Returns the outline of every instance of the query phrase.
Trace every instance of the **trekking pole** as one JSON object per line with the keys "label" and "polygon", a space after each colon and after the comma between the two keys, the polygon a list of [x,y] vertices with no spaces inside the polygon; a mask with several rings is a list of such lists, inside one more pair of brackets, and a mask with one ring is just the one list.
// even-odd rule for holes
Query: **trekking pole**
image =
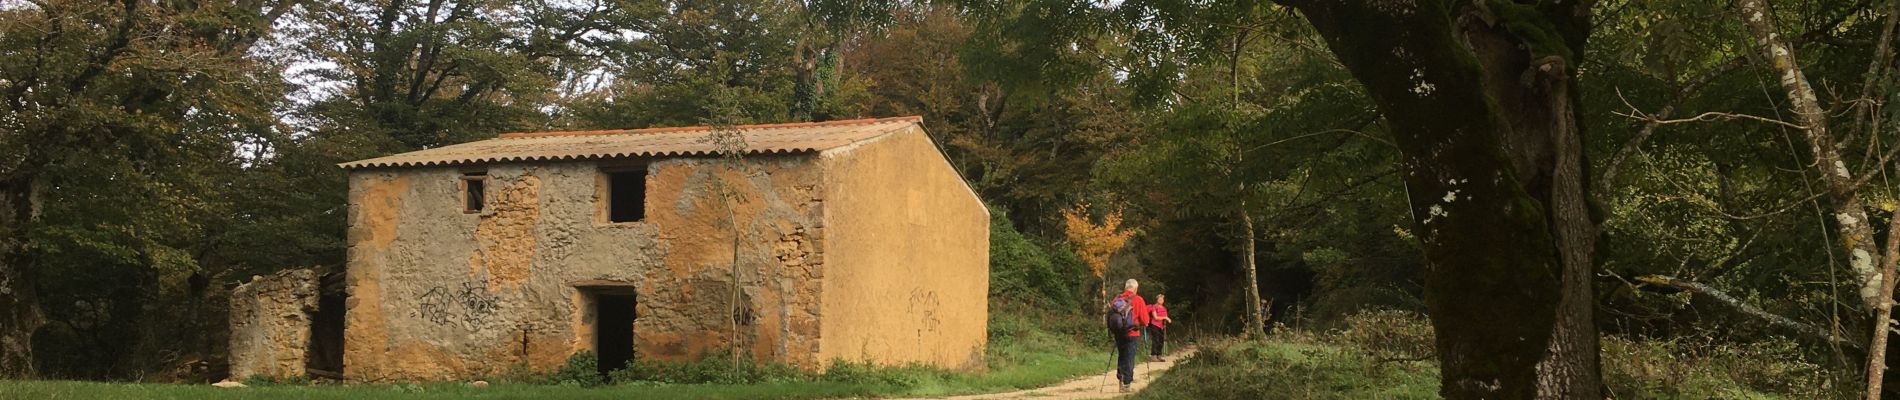
{"label": "trekking pole", "polygon": [[1119,348],[1114,346],[1111,350],[1108,360],[1109,360],[1110,372],[1109,374],[1104,374],[1098,386],[1098,393],[1104,392],[1108,375],[1118,371],[1117,366],[1115,363]]}
{"label": "trekking pole", "polygon": [[[1152,358],[1146,362],[1142,362],[1142,372],[1153,372],[1154,367],[1149,365],[1154,363]],[[1142,353],[1142,344],[1139,340],[1134,343],[1134,353]],[[1142,326],[1142,339],[1153,339],[1153,337],[1148,337],[1148,326]],[[1155,379],[1155,375],[1148,375],[1148,379]]]}

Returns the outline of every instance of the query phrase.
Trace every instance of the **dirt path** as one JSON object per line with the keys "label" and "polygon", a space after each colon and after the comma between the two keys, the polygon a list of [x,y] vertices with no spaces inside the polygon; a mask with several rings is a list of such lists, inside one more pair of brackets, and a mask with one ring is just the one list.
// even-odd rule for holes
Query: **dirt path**
{"label": "dirt path", "polygon": [[[1062,400],[1105,399],[1123,397],[1127,395],[1118,392],[1113,369],[1102,373],[1077,378],[1052,386],[1011,392],[934,398],[927,398],[938,400],[993,400],[1016,399]],[[1167,357],[1168,361],[1152,361],[1139,364],[1135,367],[1136,375],[1132,389],[1137,392],[1143,389],[1179,361],[1184,360],[1193,355],[1197,349],[1188,347],[1174,352]],[[898,400],[927,400],[925,398]]]}

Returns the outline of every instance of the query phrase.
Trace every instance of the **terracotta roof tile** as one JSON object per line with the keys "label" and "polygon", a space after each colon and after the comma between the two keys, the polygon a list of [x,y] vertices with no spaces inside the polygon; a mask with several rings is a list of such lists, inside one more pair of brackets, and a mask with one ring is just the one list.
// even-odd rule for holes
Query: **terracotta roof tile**
{"label": "terracotta roof tile", "polygon": [[[345,169],[429,166],[518,161],[565,160],[668,156],[698,156],[715,154],[718,149],[710,139],[714,128],[703,126],[641,129],[504,133],[495,138],[339,164]],[[887,134],[920,123],[922,117],[906,117],[734,126],[743,133],[747,154],[771,154],[816,152],[848,145]]]}

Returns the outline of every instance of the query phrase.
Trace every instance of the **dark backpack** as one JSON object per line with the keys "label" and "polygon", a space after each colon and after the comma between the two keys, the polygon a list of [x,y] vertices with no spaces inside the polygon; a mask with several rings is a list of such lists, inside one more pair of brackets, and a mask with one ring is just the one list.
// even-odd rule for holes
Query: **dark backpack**
{"label": "dark backpack", "polygon": [[1128,296],[1117,296],[1110,301],[1105,310],[1105,320],[1106,326],[1111,334],[1119,335],[1124,334],[1131,330],[1135,329],[1134,320],[1132,314],[1132,305]]}

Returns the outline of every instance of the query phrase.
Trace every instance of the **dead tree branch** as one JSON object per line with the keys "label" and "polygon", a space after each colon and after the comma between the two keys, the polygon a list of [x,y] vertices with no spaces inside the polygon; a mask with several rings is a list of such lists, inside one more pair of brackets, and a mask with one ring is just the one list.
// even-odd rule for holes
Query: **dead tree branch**
{"label": "dead tree branch", "polygon": [[1833,334],[1828,330],[1772,313],[1749,304],[1721,290],[1699,283],[1661,275],[1645,275],[1636,277],[1637,281],[1653,285],[1672,287],[1707,297],[1745,314],[1761,319],[1772,325],[1815,338],[1857,349],[1864,349],[1863,344]]}
{"label": "dead tree branch", "polygon": [[1645,115],[1638,112],[1627,113],[1619,112],[1613,112],[1613,114],[1647,122],[1654,125],[1662,125],[1692,122],[1699,122],[1715,120],[1734,120],[1738,119],[1751,120],[1774,124],[1796,129],[1806,129],[1802,125],[1765,117],[1746,114],[1721,112],[1705,112],[1694,117],[1677,119],[1662,119],[1655,116]]}
{"label": "dead tree branch", "polygon": [[1880,400],[1882,396],[1883,377],[1887,366],[1885,358],[1892,322],[1891,314],[1894,303],[1892,299],[1896,284],[1900,279],[1895,277],[1897,259],[1900,259],[1900,210],[1890,216],[1888,235],[1884,248],[1885,254],[1881,269],[1883,278],[1878,296],[1880,302],[1874,305],[1876,316],[1876,322],[1871,333],[1867,371],[1868,380],[1867,387],[1867,397],[1871,400]]}

